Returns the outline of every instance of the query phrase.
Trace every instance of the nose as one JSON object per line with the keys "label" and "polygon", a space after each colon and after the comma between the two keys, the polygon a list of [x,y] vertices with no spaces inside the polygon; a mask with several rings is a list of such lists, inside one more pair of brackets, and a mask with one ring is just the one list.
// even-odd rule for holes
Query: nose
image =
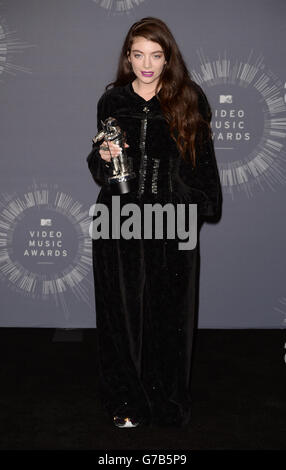
{"label": "nose", "polygon": [[144,68],[146,68],[146,69],[150,67],[150,58],[147,56],[145,56],[144,59]]}

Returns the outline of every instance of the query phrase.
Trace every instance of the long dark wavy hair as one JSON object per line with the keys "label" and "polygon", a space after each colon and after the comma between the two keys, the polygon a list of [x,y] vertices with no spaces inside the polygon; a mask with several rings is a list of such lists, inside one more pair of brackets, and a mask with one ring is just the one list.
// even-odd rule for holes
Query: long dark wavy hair
{"label": "long dark wavy hair", "polygon": [[[127,57],[130,53],[134,38],[138,36],[142,36],[149,40],[159,43],[164,52],[166,62],[160,76],[155,92],[156,94],[162,84],[160,92],[157,96],[160,102],[163,114],[169,126],[171,137],[175,140],[178,149],[183,158],[192,162],[193,166],[196,166],[196,146],[202,144],[204,138],[212,137],[212,132],[210,124],[212,113],[207,99],[201,88],[191,78],[177,44],[171,32],[167,26],[162,20],[152,17],[146,17],[133,24],[129,30],[123,44],[119,60],[116,79],[105,87],[106,91],[109,87],[123,86],[137,78]],[[203,94],[206,112],[204,116],[199,112],[199,103],[198,97]]]}

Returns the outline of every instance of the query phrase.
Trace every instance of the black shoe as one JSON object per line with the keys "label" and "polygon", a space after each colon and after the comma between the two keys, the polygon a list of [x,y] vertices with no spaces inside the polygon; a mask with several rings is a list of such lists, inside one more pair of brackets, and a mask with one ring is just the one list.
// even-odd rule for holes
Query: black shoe
{"label": "black shoe", "polygon": [[133,428],[138,426],[139,425],[139,421],[132,417],[128,417],[114,416],[114,418],[113,418],[115,426],[119,427],[120,428]]}

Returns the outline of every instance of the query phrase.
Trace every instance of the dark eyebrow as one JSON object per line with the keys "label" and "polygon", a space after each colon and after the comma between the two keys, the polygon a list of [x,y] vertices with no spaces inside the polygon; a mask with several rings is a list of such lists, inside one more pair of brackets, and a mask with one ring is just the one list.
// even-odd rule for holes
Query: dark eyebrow
{"label": "dark eyebrow", "polygon": [[[153,53],[163,53],[163,51],[162,50],[158,51],[160,50],[156,51],[151,52]],[[138,50],[134,50],[136,49],[132,50],[132,52],[139,52],[144,53],[142,51]]]}

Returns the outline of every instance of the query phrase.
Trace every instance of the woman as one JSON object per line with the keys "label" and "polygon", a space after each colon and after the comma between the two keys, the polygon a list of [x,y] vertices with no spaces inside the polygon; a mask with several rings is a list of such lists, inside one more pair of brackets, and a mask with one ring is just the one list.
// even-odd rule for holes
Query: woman
{"label": "woman", "polygon": [[[93,261],[98,341],[98,365],[101,399],[109,416],[117,427],[134,427],[141,423],[182,426],[189,423],[191,407],[190,390],[190,373],[194,335],[198,285],[199,251],[199,238],[195,247],[183,250],[178,248],[178,233],[174,239],[164,236],[160,239],[155,237],[150,238],[93,239]],[[146,17],[132,25],[123,44],[115,82],[109,84],[99,100],[97,117],[98,131],[102,130],[102,123],[109,117],[114,117],[125,134],[127,156],[132,159],[137,182],[130,192],[120,195],[120,209],[127,203],[135,203],[143,211],[145,204],[184,204],[188,215],[189,204],[197,204],[197,235],[204,220],[218,220],[221,209],[221,188],[210,128],[211,112],[207,99],[200,86],[191,79],[175,40],[166,24],[157,18]],[[107,178],[112,174],[111,158],[119,154],[119,147],[111,142],[95,142],[87,160],[93,179],[102,187],[96,202],[107,205],[112,215],[112,192]]]}

